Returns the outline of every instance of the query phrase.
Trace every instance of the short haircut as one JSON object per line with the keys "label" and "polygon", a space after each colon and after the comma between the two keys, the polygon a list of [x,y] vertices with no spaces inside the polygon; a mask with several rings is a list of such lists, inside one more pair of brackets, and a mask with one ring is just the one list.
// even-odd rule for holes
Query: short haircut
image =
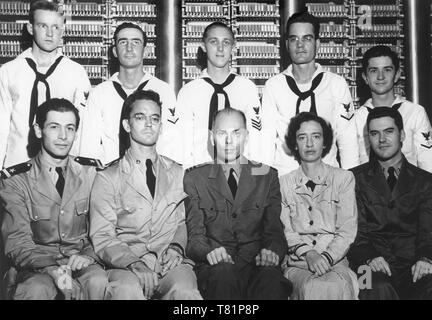
{"label": "short haircut", "polygon": [[144,48],[147,44],[147,36],[140,26],[134,23],[128,22],[124,22],[118,26],[117,27],[114,33],[114,44],[116,47],[117,41],[117,37],[119,32],[124,29],[130,28],[139,30],[142,34],[143,38],[143,42]]}
{"label": "short haircut", "polygon": [[40,0],[36,0],[31,2],[29,14],[29,21],[32,25],[34,22],[34,14],[36,10],[43,10],[56,12],[63,16],[63,12],[57,1]]}
{"label": "short haircut", "polygon": [[230,32],[234,40],[235,39],[234,34],[234,33],[231,28],[224,23],[219,21],[217,21],[208,25],[205,29],[203,33],[203,37],[202,40],[204,41],[207,39],[209,31],[214,28],[219,27],[220,27],[224,28]]}
{"label": "short haircut", "polygon": [[400,61],[396,52],[393,51],[390,47],[383,45],[377,45],[367,50],[364,54],[362,60],[362,69],[364,74],[366,74],[368,65],[370,59],[378,57],[390,57],[394,66],[395,66],[395,70],[398,71],[400,67]]}
{"label": "short haircut", "polygon": [[370,111],[367,118],[366,124],[368,132],[369,132],[369,128],[370,122],[374,119],[376,119],[384,117],[389,117],[393,119],[399,131],[403,131],[403,120],[401,115],[398,110],[394,109],[390,107],[377,107],[370,110]]}
{"label": "short haircut", "polygon": [[49,111],[66,112],[70,112],[74,113],[76,121],[75,120],[76,128],[78,128],[80,122],[80,118],[78,109],[73,105],[73,103],[66,99],[60,98],[54,98],[47,100],[38,107],[36,113],[36,122],[42,130],[43,129]]}
{"label": "short haircut", "polygon": [[286,145],[293,155],[296,160],[300,163],[301,161],[300,155],[297,146],[297,138],[296,136],[297,132],[300,128],[302,123],[306,122],[313,121],[317,122],[322,127],[323,135],[323,142],[324,148],[321,156],[322,158],[328,154],[332,146],[333,142],[333,131],[331,125],[327,121],[320,117],[312,113],[308,112],[300,112],[296,117],[291,118],[285,138]]}
{"label": "short haircut", "polygon": [[212,129],[213,129],[217,119],[219,117],[222,115],[225,115],[238,114],[241,118],[244,124],[245,128],[247,127],[247,123],[245,114],[240,110],[229,107],[220,110],[214,113],[212,119]]}
{"label": "short haircut", "polygon": [[122,107],[119,128],[119,153],[120,157],[123,157],[126,151],[130,146],[129,135],[124,128],[122,123],[124,119],[129,119],[132,111],[133,105],[136,101],[144,100],[151,101],[155,102],[159,107],[160,112],[162,115],[162,110],[161,105],[162,105],[159,94],[153,91],[149,90],[138,90],[131,94],[124,102]]}
{"label": "short haircut", "polygon": [[320,25],[319,20],[314,16],[308,12],[307,11],[303,11],[303,12],[294,13],[288,20],[286,26],[285,32],[286,32],[285,36],[287,40],[288,39],[290,28],[292,24],[297,23],[308,23],[312,24],[314,31],[314,36],[317,41],[319,39]]}

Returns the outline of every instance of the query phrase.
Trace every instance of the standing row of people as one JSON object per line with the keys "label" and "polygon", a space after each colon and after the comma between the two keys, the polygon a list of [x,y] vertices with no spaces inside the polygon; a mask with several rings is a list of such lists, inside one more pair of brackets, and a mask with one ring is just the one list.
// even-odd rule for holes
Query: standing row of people
{"label": "standing row of people", "polygon": [[[398,57],[386,47],[374,47],[364,55],[363,76],[372,91],[372,100],[355,112],[345,79],[322,69],[314,60],[319,47],[319,25],[316,18],[307,13],[295,14],[288,20],[286,45],[292,61],[289,69],[267,81],[261,105],[254,83],[230,71],[229,64],[235,44],[233,32],[223,23],[212,23],[204,32],[202,48],[208,64],[201,77],[182,87],[177,98],[167,84],[142,71],[146,34],[134,24],[125,23],[116,28],[113,52],[120,62],[120,70],[109,80],[89,91],[89,83],[78,80],[75,87],[60,67],[69,60],[56,51],[63,27],[63,18],[54,3],[38,0],[31,5],[29,31],[33,36],[33,46],[28,52],[0,69],[0,106],[10,115],[2,128],[3,164],[2,178],[1,194],[5,209],[2,231],[6,252],[14,267],[8,273],[14,298],[55,297],[60,291],[75,298],[103,299],[132,298],[192,299],[249,298],[356,298],[359,290],[354,272],[348,268],[347,252],[352,245],[352,263],[368,264],[375,273],[385,273],[388,278],[373,276],[374,294],[361,292],[360,297],[410,297],[414,291],[427,298],[430,280],[428,203],[430,177],[405,181],[407,186],[417,180],[419,198],[409,194],[401,201],[393,196],[406,169],[413,176],[421,176],[423,171],[412,173],[407,161],[426,170],[431,163],[430,123],[423,108],[395,95],[394,86],[400,75]],[[362,168],[383,168],[383,175],[375,174],[384,190],[387,184],[391,189],[380,201],[390,209],[377,210],[379,200],[362,195],[370,180],[359,186]],[[29,162],[21,163],[33,155],[28,139],[33,133],[40,142],[39,154]],[[69,84],[70,94],[57,93],[54,73]],[[24,85],[13,74],[31,71],[33,87]],[[72,286],[62,286],[65,270],[72,270]],[[357,243],[362,235],[370,244],[366,259],[363,245]],[[408,217],[405,209],[410,198],[418,200]],[[367,164],[354,170],[354,175],[336,167],[351,168],[361,162]],[[423,285],[408,286],[410,273]],[[397,157],[396,171],[386,170]],[[379,126],[387,118],[393,119],[383,128]],[[402,243],[393,242],[394,237],[405,237]],[[9,142],[19,136],[22,143]],[[382,185],[388,176],[393,182]],[[84,70],[77,65],[74,72]],[[183,170],[187,168],[183,186]],[[40,95],[45,87],[45,99]]]}

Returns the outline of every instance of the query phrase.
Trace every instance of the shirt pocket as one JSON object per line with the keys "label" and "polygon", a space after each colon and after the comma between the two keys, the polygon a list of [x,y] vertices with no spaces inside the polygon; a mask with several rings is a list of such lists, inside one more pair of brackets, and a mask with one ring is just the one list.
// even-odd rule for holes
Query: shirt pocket
{"label": "shirt pocket", "polygon": [[227,212],[226,204],[225,200],[208,201],[204,201],[200,200],[199,203],[199,207],[203,213],[204,215],[204,224],[207,224],[221,219],[222,216],[226,216],[226,210]]}
{"label": "shirt pocket", "polygon": [[189,196],[182,190],[176,190],[171,192],[164,196],[163,200],[159,203],[159,212],[164,209],[169,215],[166,221],[167,224],[176,224],[181,221],[184,221],[185,217],[185,210],[175,210],[183,200]]}
{"label": "shirt pocket", "polygon": [[50,213],[54,210],[53,206],[45,205],[31,204],[30,221],[30,227],[32,231],[33,235],[33,239],[35,243],[40,244],[44,244],[52,240],[53,236],[57,234],[57,225]]}
{"label": "shirt pocket", "polygon": [[87,234],[89,229],[89,198],[87,197],[79,200],[76,200],[74,204],[75,208],[74,212],[75,212],[73,225],[73,229],[72,233],[75,235],[80,235]]}

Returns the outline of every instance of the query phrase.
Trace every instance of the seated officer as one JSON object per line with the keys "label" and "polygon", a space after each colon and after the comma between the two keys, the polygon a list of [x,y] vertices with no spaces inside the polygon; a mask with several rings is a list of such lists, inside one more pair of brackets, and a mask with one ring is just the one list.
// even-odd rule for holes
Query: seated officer
{"label": "seated officer", "polygon": [[387,107],[376,107],[369,112],[366,123],[371,150],[369,162],[353,169],[356,182],[356,194],[358,210],[358,234],[348,256],[354,270],[363,265],[369,265],[372,277],[369,289],[360,290],[359,299],[432,299],[432,174],[410,164],[400,150],[405,137],[402,117],[398,111]]}
{"label": "seated officer", "polygon": [[245,114],[238,110],[227,108],[215,113],[213,120],[211,138],[216,148],[215,163],[207,164],[192,169],[185,175],[184,184],[189,197],[185,202],[187,215],[188,243],[186,251],[188,256],[195,261],[199,288],[205,299],[288,299],[291,289],[291,283],[283,277],[280,264],[287,251],[287,246],[280,217],[281,211],[281,198],[277,170],[260,164],[254,164],[241,156],[248,136]]}
{"label": "seated officer", "polygon": [[106,169],[98,173],[92,190],[91,201],[91,236],[96,252],[104,262],[111,269],[107,271],[110,282],[106,291],[106,299],[202,299],[197,288],[196,277],[190,264],[184,254],[187,238],[183,200],[187,196],[183,191],[183,171],[180,165],[156,153],[156,145],[161,129],[161,104],[159,95],[154,91],[139,91],[131,94],[125,101],[121,112],[122,129],[121,134],[127,134],[130,146],[119,154],[124,155],[119,161],[115,161]]}
{"label": "seated officer", "polygon": [[96,171],[90,164],[97,162],[90,159],[69,157],[69,152],[75,139],[80,119],[76,108],[69,100],[55,98],[48,100],[38,107],[34,127],[35,136],[41,141],[41,149],[36,157],[25,163],[3,170],[0,186],[0,196],[4,206],[4,215],[2,230],[5,252],[12,265],[9,274],[16,273],[15,285],[10,293],[14,299],[55,299],[60,292],[59,297],[78,299],[103,299],[107,278],[104,270],[96,263],[97,259],[88,237],[89,223],[89,195]]}

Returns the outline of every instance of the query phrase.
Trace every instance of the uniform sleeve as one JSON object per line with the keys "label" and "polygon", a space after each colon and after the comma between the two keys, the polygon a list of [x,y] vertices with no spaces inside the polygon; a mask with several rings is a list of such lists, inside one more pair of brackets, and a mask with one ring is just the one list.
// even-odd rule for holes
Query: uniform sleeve
{"label": "uniform sleeve", "polygon": [[337,210],[336,215],[336,221],[334,238],[329,244],[326,249],[325,252],[330,255],[333,264],[335,264],[339,261],[344,258],[348,251],[350,246],[354,241],[356,236],[358,223],[357,218],[357,208],[355,194],[355,179],[352,172],[347,172],[342,181],[338,194],[339,201],[336,205]]}
{"label": "uniform sleeve", "polygon": [[284,236],[284,232],[283,225],[281,221],[281,194],[279,181],[276,170],[272,169],[270,173],[270,185],[268,198],[269,202],[269,206],[265,210],[263,225],[263,247],[272,251],[278,255],[281,262],[287,252],[287,242]]}
{"label": "uniform sleeve", "polygon": [[164,89],[161,95],[162,105],[162,119],[163,129],[158,141],[158,153],[168,157],[169,158],[174,160],[179,163],[183,163],[183,150],[182,146],[183,142],[181,138],[180,121],[178,113],[176,97],[173,89],[168,85],[164,83]]}
{"label": "uniform sleeve", "polygon": [[248,150],[247,158],[272,166],[272,156],[273,152],[271,144],[269,144],[267,138],[270,134],[268,132],[272,126],[269,122],[263,122],[263,111],[256,86],[251,82],[246,92],[249,93],[244,97],[248,99],[246,106],[245,115],[247,119],[247,125],[249,133]]}
{"label": "uniform sleeve", "polygon": [[419,106],[416,116],[415,132],[413,132],[414,139],[413,143],[415,150],[416,148],[418,167],[423,169],[432,173],[432,130],[430,122],[428,116],[425,111],[423,107]]}
{"label": "uniform sleeve", "polygon": [[369,156],[368,151],[366,145],[369,145],[369,143],[366,144],[366,139],[368,139],[368,137],[366,129],[366,117],[367,117],[364,113],[364,107],[358,109],[355,114],[355,120],[357,132],[357,139],[359,147],[359,155],[360,165],[369,161]]}
{"label": "uniform sleeve", "polygon": [[179,126],[181,133],[179,136],[181,137],[181,144],[183,149],[182,162],[184,169],[189,168],[194,165],[194,154],[193,150],[194,132],[194,115],[192,109],[188,104],[189,98],[186,91],[182,88],[179,92],[177,100],[177,105],[176,109],[178,113],[180,125]]}
{"label": "uniform sleeve", "polygon": [[184,180],[184,188],[189,197],[185,199],[186,218],[186,222],[188,233],[188,240],[186,250],[187,256],[196,262],[202,262],[207,263],[206,255],[217,247],[212,246],[210,241],[206,234],[206,228],[204,224],[204,215],[199,206],[199,197],[193,177],[186,172]]}
{"label": "uniform sleeve", "polygon": [[[75,90],[73,99],[73,103],[79,112],[81,123],[84,122],[87,115],[86,112],[86,101],[88,97],[91,88],[91,84],[88,78],[86,70],[80,65],[77,71],[77,77],[75,85]],[[70,152],[71,155],[80,155],[80,148],[82,136],[82,126],[80,125],[77,132],[77,138]]]}
{"label": "uniform sleeve", "polygon": [[92,90],[89,95],[84,112],[84,116],[81,122],[81,134],[79,155],[85,157],[99,159],[104,160],[105,158],[102,153],[102,126],[103,122],[101,108],[99,101],[97,90]]}
{"label": "uniform sleeve", "polygon": [[432,189],[431,178],[427,183],[428,187],[423,192],[423,199],[420,199],[421,203],[419,210],[418,233],[417,245],[416,250],[416,255],[417,261],[424,258],[432,259]]}
{"label": "uniform sleeve", "polygon": [[263,93],[262,102],[262,121],[264,129],[262,133],[262,138],[264,142],[267,146],[265,157],[261,162],[268,164],[271,166],[274,164],[276,145],[277,133],[276,127],[281,122],[277,120],[278,115],[276,103],[271,89],[269,86],[269,82],[267,82],[264,89]]}
{"label": "uniform sleeve", "polygon": [[304,254],[314,248],[303,241],[301,235],[295,231],[291,223],[291,215],[297,215],[296,211],[292,214],[291,212],[296,210],[296,206],[292,204],[294,201],[289,201],[289,194],[293,192],[290,188],[286,187],[286,182],[282,180],[282,189],[281,187],[282,195],[282,205],[281,220],[284,226],[284,232],[288,247],[288,254],[294,254],[299,260],[305,258]]}
{"label": "uniform sleeve", "polygon": [[90,236],[97,255],[107,264],[115,268],[126,268],[132,263],[140,261],[140,258],[134,254],[127,244],[119,239],[116,232],[117,220],[117,216],[115,204],[115,196],[114,182],[107,177],[103,171],[97,174],[91,193],[90,210]]}
{"label": "uniform sleeve", "polygon": [[31,227],[30,213],[26,204],[31,200],[26,198],[24,189],[18,183],[15,178],[14,181],[10,180],[0,181],[0,194],[4,216],[2,226],[2,234],[5,247],[5,253],[11,260],[14,266],[21,269],[28,269],[33,270],[55,265],[57,265],[55,257],[41,245],[37,245],[33,239],[33,233]]}
{"label": "uniform sleeve", "polygon": [[4,67],[0,69],[0,130],[0,169],[3,168],[7,147],[7,143],[10,130],[11,115],[13,106],[12,98],[8,88],[8,76]]}
{"label": "uniform sleeve", "polygon": [[177,219],[177,229],[172,241],[172,243],[176,243],[182,247],[184,251],[185,250],[187,243],[187,232],[185,220],[185,208],[183,200],[181,203],[179,203],[175,210],[175,212]]}
{"label": "uniform sleeve", "polygon": [[343,169],[347,169],[355,167],[359,165],[359,148],[357,138],[357,129],[356,125],[354,107],[349,89],[344,79],[340,78],[334,88],[335,92],[334,93],[335,98],[334,115],[333,113],[335,127],[333,129],[340,156],[341,166]]}

